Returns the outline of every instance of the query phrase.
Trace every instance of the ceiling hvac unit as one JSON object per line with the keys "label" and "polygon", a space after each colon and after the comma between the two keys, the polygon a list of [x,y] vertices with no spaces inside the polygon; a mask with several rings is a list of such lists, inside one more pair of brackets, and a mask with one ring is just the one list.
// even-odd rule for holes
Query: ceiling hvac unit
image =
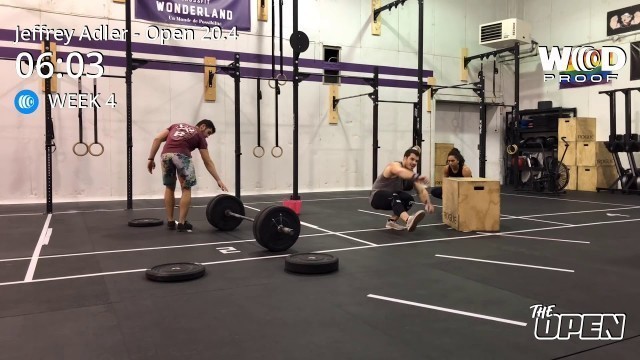
{"label": "ceiling hvac unit", "polygon": [[479,44],[494,48],[504,48],[512,46],[517,42],[523,44],[527,44],[531,42],[530,34],[531,28],[529,24],[519,19],[514,18],[480,25],[479,30]]}

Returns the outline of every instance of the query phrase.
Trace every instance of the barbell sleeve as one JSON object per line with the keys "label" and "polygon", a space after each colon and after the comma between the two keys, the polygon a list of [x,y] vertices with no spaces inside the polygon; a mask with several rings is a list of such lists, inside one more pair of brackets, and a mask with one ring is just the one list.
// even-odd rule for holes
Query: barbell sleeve
{"label": "barbell sleeve", "polygon": [[291,236],[295,235],[295,231],[293,229],[286,227],[282,225],[278,225],[277,231],[278,229],[278,231]]}

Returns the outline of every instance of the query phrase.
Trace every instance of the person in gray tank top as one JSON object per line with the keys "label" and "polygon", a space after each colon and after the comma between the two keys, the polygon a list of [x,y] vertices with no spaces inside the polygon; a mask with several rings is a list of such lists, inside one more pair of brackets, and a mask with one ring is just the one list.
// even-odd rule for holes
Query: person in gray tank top
{"label": "person in gray tank top", "polygon": [[[405,151],[402,161],[393,162],[388,164],[374,182],[372,188],[369,198],[372,208],[379,210],[392,210],[393,214],[387,221],[386,228],[398,230],[406,230],[410,232],[414,231],[417,225],[425,217],[425,212],[434,213],[434,208],[431,202],[429,194],[425,184],[429,181],[426,176],[415,173],[414,170],[420,157],[420,148],[416,146]],[[414,203],[413,197],[408,191],[414,189],[422,201],[425,205],[425,210],[420,210],[410,216],[408,212]],[[406,225],[398,224],[398,219],[402,220]]]}

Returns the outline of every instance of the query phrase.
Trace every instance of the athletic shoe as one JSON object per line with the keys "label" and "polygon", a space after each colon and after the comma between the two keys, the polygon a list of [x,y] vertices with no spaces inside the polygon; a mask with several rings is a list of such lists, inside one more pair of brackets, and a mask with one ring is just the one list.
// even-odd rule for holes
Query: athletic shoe
{"label": "athletic shoe", "polygon": [[193,228],[192,224],[188,223],[190,222],[185,221],[184,223],[178,223],[177,226],[177,231],[180,232],[192,232]]}
{"label": "athletic shoe", "polygon": [[425,212],[424,210],[420,210],[414,214],[409,217],[407,221],[407,225],[406,228],[408,232],[413,232],[417,226],[420,221],[425,217]]}
{"label": "athletic shoe", "polygon": [[397,223],[396,221],[390,219],[386,222],[386,226],[384,226],[388,229],[401,230],[405,230],[405,226],[403,226]]}
{"label": "athletic shoe", "polygon": [[168,219],[167,224],[167,229],[170,230],[176,230],[176,221],[169,221]]}

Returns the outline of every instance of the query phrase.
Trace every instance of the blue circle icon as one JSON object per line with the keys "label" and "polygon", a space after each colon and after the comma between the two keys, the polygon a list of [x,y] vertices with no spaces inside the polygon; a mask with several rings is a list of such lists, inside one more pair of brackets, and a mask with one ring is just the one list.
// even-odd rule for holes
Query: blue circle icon
{"label": "blue circle icon", "polygon": [[30,90],[21,90],[16,96],[14,100],[14,104],[17,110],[21,113],[26,115],[35,112],[39,105],[39,99],[36,93]]}

